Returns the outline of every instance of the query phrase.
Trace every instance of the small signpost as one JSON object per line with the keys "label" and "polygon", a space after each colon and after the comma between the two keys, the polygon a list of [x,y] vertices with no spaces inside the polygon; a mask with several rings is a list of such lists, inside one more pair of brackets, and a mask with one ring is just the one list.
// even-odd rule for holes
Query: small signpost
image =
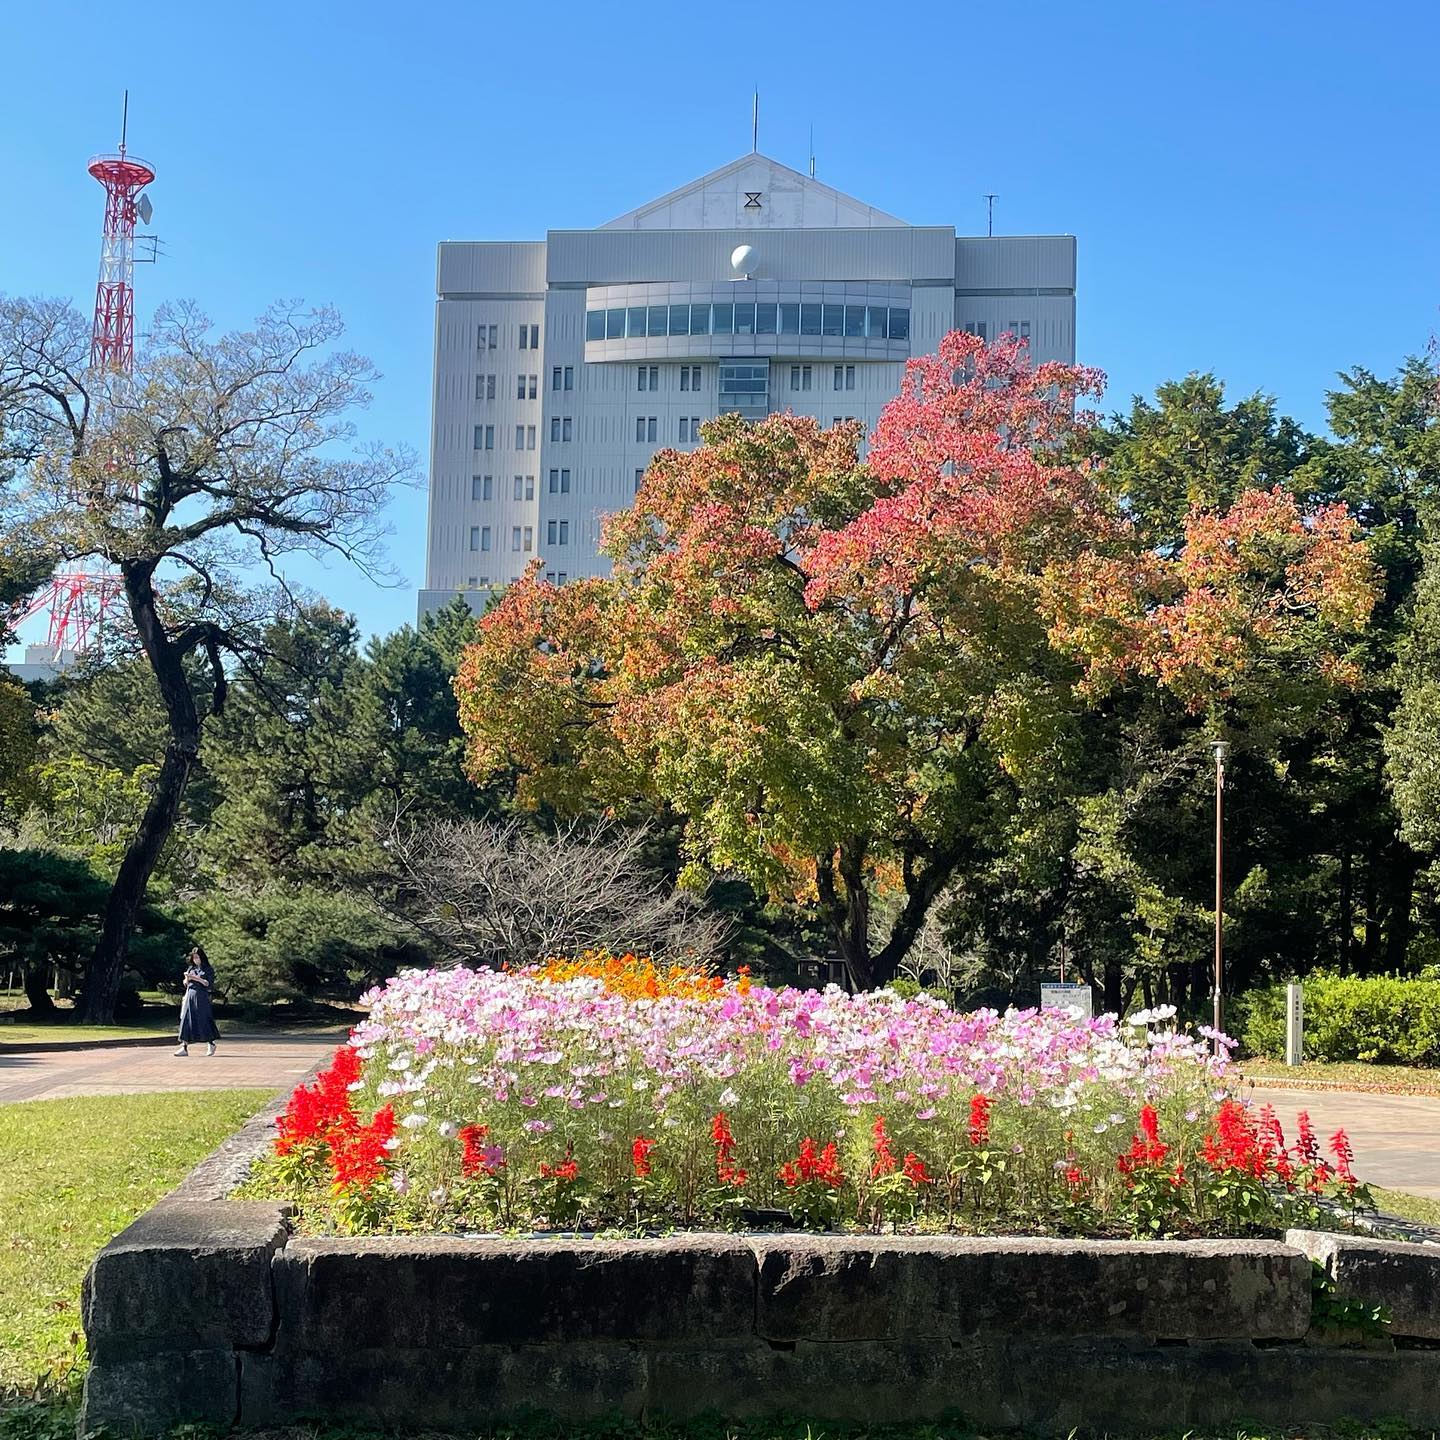
{"label": "small signpost", "polygon": [[1065,1009],[1073,1012],[1083,1019],[1093,1019],[1093,997],[1091,987],[1085,984],[1061,983],[1042,983],[1040,988],[1041,998],[1041,1009]]}
{"label": "small signpost", "polygon": [[1300,983],[1293,982],[1286,985],[1286,1011],[1285,1062],[1288,1067],[1303,1064],[1304,1009],[1303,987]]}

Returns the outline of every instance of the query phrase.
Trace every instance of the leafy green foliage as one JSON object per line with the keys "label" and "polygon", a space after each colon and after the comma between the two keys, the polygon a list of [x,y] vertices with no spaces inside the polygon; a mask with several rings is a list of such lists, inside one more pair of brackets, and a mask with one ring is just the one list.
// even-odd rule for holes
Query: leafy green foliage
{"label": "leafy green foliage", "polygon": [[[1432,978],[1360,977],[1315,972],[1305,980],[1305,1049],[1308,1059],[1327,1061],[1358,1061],[1420,1066],[1440,1066],[1440,974]],[[1254,1054],[1275,1057],[1283,1054],[1285,990],[1283,984],[1251,990],[1241,1001],[1239,1034],[1246,1049]]]}

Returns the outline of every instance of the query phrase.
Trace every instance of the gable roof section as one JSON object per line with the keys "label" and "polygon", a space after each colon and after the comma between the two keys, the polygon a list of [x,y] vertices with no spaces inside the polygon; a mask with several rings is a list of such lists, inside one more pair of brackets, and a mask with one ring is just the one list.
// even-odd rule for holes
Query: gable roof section
{"label": "gable roof section", "polygon": [[782,228],[791,229],[907,227],[903,221],[763,155],[752,152],[599,227],[604,230]]}

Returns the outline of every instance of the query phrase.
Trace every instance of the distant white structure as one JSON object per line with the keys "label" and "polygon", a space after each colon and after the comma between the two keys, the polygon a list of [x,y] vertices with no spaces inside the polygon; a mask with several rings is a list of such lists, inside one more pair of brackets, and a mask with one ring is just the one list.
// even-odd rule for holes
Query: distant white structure
{"label": "distant white structure", "polygon": [[439,244],[428,548],[421,614],[466,591],[478,610],[490,591],[515,579],[536,554],[556,582],[604,572],[608,564],[597,552],[601,516],[628,505],[654,451],[696,446],[700,423],[724,411],[755,417],[788,410],[830,423],[853,416],[869,430],[899,386],[908,357],[933,351],[944,333],[959,327],[992,339],[1006,331],[1027,339],[1036,360],[1075,360],[1075,239],[1071,237],[957,237],[953,227],[914,226],[754,152],[592,231],[552,231],[535,242],[444,242]]}

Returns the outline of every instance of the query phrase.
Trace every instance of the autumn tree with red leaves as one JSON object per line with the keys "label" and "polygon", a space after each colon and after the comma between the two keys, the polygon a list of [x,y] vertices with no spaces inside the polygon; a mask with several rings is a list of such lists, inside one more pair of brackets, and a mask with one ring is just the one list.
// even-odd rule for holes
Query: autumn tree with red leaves
{"label": "autumn tree with red leaves", "polygon": [[[859,426],[777,415],[753,425],[727,415],[707,424],[700,450],[657,454],[631,510],[608,518],[603,539],[614,573],[557,588],[541,581],[538,561],[485,618],[455,681],[474,779],[517,773],[521,800],[566,809],[642,799],[685,816],[687,850],[698,867],[742,873],[770,893],[816,903],[856,986],[870,988],[892,979],[938,894],[975,857],[981,834],[1019,786],[1043,783],[1076,712],[1123,676],[1145,675],[1201,708],[1272,647],[1303,645],[1343,683],[1345,669],[1329,639],[1366,623],[1373,587],[1369,563],[1342,508],[1304,515],[1288,495],[1246,492],[1227,513],[1192,512],[1183,546],[1168,555],[1148,548],[1103,492],[1085,446],[1093,417],[1079,406],[1102,388],[1098,371],[1052,363],[1032,366],[1024,346],[952,332],[933,356],[910,361],[901,394],[885,408],[862,464]],[[887,891],[900,898],[888,934],[874,942],[871,904]]]}

